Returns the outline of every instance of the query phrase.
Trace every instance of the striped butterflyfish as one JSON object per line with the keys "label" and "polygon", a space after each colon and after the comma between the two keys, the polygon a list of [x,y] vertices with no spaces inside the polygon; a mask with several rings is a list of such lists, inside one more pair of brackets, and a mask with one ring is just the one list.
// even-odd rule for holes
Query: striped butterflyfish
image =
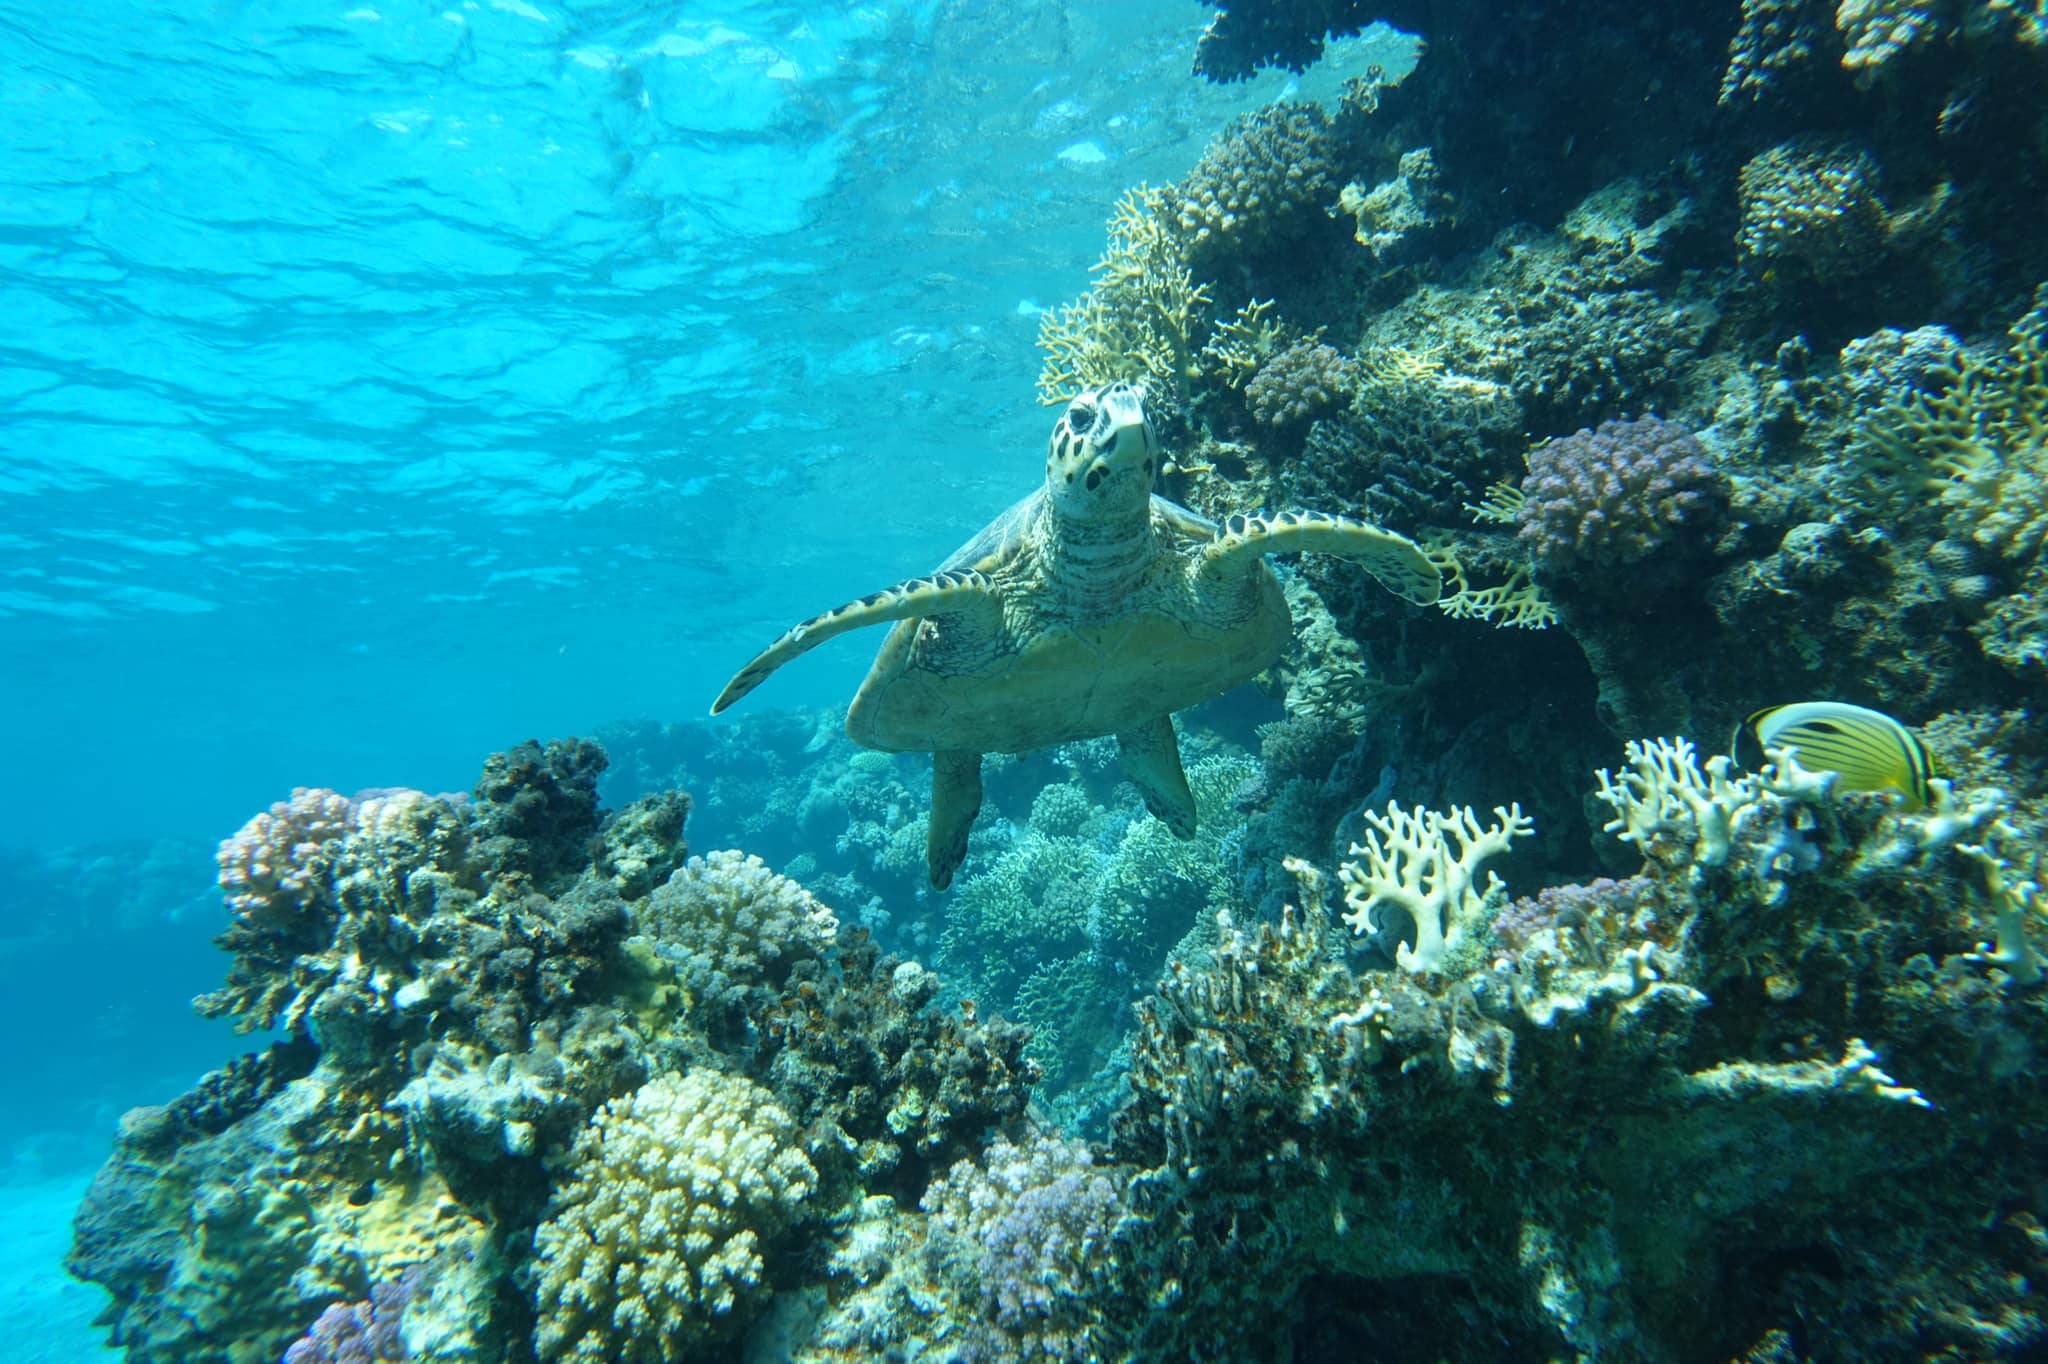
{"label": "striped butterflyfish", "polygon": [[1733,756],[1745,762],[1745,747],[1751,752],[1786,747],[1795,749],[1798,763],[1809,770],[1836,772],[1844,789],[1863,791],[1895,791],[1903,797],[1908,811],[1924,808],[1931,799],[1928,783],[1934,774],[1930,756],[1920,737],[1892,717],[1871,709],[1842,702],[1820,701],[1779,705],[1755,711],[1738,727]]}

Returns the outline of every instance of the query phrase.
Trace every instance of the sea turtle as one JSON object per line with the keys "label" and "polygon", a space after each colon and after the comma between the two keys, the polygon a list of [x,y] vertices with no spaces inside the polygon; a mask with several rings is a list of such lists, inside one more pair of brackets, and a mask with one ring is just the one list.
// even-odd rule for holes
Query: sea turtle
{"label": "sea turtle", "polygon": [[711,706],[722,713],[792,658],[851,629],[896,621],[846,715],[847,735],[868,749],[935,754],[927,865],[932,887],[944,890],[965,855],[968,833],[982,803],[981,760],[985,752],[1023,752],[1099,735],[1117,737],[1122,770],[1176,837],[1193,836],[1197,811],[1179,757],[1171,713],[1239,685],[1278,660],[1293,626],[1280,584],[1262,559],[1268,553],[1315,549],[1354,558],[1384,586],[1412,603],[1431,604],[1441,591],[1437,567],[1407,538],[1348,518],[1301,510],[1213,522],[1153,494],[1162,454],[1138,387],[1119,382],[1079,394],[1067,405],[1050,438],[1044,485],[997,518],[928,576],[913,578],[801,622],[738,671]]}

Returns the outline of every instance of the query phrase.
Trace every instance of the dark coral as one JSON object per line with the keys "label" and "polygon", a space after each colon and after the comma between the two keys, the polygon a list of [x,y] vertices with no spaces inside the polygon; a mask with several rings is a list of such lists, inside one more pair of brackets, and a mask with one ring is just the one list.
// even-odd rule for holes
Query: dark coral
{"label": "dark coral", "polygon": [[587,739],[553,740],[544,747],[532,739],[488,759],[473,792],[478,807],[477,824],[485,855],[506,870],[518,870],[543,880],[589,863],[589,842],[599,829],[597,783],[608,762],[602,746]]}

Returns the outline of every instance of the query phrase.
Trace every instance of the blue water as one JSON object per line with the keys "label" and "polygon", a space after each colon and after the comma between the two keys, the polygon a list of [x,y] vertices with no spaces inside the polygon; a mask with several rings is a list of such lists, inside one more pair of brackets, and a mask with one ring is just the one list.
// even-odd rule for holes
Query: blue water
{"label": "blue water", "polygon": [[[1126,185],[1181,176],[1227,117],[1284,93],[1283,75],[1219,89],[1188,72],[1194,36],[1210,12],[1189,0],[1103,5],[453,3],[89,5],[4,0],[0,22],[0,698],[9,738],[0,801],[0,1024],[25,1058],[0,1136],[0,1174],[51,1197],[13,1197],[6,1303],[55,1324],[36,1358],[94,1358],[83,1317],[95,1303],[52,1269],[53,1234],[124,1104],[165,1099],[226,1053],[224,1034],[189,1017],[186,999],[219,980],[210,846],[293,785],[467,787],[482,755],[525,737],[583,733],[622,718],[700,715],[731,668],[797,617],[930,565],[1032,483],[1046,424],[1033,395],[1037,312],[1084,290],[1110,204]],[[868,651],[823,649],[776,678],[782,705],[844,697]],[[1362,65],[1364,48],[1317,67],[1319,88]]]}

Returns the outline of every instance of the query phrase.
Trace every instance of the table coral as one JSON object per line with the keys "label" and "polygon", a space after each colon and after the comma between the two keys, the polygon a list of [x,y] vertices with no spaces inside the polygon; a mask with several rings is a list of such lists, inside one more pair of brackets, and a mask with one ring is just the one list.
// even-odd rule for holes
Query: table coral
{"label": "table coral", "polygon": [[781,1231],[800,1216],[817,1183],[817,1172],[796,1141],[795,1124],[767,1092],[741,1077],[694,1070],[684,1076],[664,1075],[599,1109],[568,1155],[569,1171],[535,1236],[536,1349],[542,1359],[672,1364],[696,1356],[701,1346],[738,1328],[747,1309],[764,1297],[764,1255]]}

